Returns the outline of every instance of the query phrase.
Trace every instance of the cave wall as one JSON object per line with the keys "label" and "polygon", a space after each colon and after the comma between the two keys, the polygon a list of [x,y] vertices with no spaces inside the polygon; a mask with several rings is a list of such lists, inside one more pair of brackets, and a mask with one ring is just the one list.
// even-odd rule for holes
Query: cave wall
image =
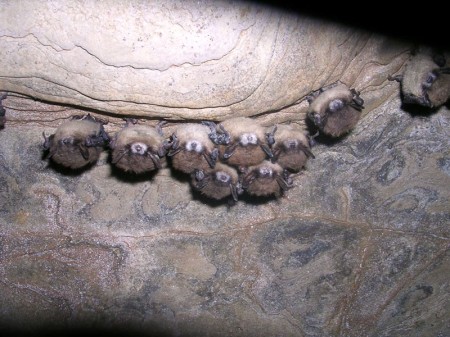
{"label": "cave wall", "polygon": [[[2,102],[6,112],[6,125],[0,132],[0,325],[14,333],[132,333],[136,335],[201,336],[443,336],[449,333],[449,248],[450,198],[449,109],[445,106],[435,111],[409,110],[401,103],[399,85],[387,77],[401,72],[412,48],[411,44],[365,31],[249,3],[196,1],[102,2],[2,1],[0,11],[0,90],[9,94]],[[107,120],[106,131],[112,134],[123,126],[122,118],[132,116],[151,126],[163,119],[169,122],[163,130],[167,136],[182,121],[223,120],[233,116],[251,116],[266,126],[284,122],[305,126],[306,96],[312,91],[339,80],[360,92],[366,103],[362,119],[351,133],[339,140],[321,140],[312,148],[315,156],[282,199],[245,198],[233,206],[208,200],[191,190],[187,178],[167,166],[150,176],[123,175],[112,168],[107,150],[93,168],[77,173],[55,168],[42,154],[43,132],[50,133],[71,115],[88,113]]]}

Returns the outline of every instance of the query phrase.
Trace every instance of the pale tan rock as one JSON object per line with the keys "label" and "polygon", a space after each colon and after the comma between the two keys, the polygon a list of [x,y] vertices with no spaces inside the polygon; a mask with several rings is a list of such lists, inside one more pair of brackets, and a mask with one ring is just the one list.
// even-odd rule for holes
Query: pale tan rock
{"label": "pale tan rock", "polygon": [[[409,46],[393,42],[386,38],[343,26],[326,23],[246,2],[194,1],[117,2],[112,0],[101,2],[43,2],[35,0],[26,2],[4,1],[0,14],[0,90],[17,92],[40,99],[90,108],[106,112],[172,119],[209,119],[222,120],[231,116],[248,116],[285,109],[294,106],[310,92],[330,83],[340,80],[362,92],[367,101],[367,113],[378,100],[385,98],[398,86],[386,81],[387,76],[397,72],[406,60]],[[302,106],[297,106],[295,119],[301,120],[304,116]]]}

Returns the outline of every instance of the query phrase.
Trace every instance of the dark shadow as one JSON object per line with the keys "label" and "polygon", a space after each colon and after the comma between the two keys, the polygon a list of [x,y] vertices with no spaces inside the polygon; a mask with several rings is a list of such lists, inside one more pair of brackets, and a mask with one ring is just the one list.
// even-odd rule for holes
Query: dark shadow
{"label": "dark shadow", "polygon": [[118,168],[110,162],[107,163],[110,165],[110,175],[119,180],[126,183],[134,184],[152,180],[159,171],[160,170],[155,170],[147,172],[141,173],[136,173],[128,171],[125,171],[119,168]]}
{"label": "dark shadow", "polygon": [[439,2],[421,2],[416,5],[411,3],[400,4],[372,2],[366,3],[359,1],[332,2],[310,1],[303,1],[299,2],[284,0],[259,0],[251,3],[267,5],[277,9],[284,10],[289,13],[296,13],[300,15],[322,20],[327,22],[340,24],[361,29],[371,33],[375,33],[383,35],[409,43],[415,43],[432,45],[450,51],[450,40],[448,36],[448,13]]}
{"label": "dark shadow", "polygon": [[1,336],[10,337],[79,337],[84,336],[91,337],[122,337],[126,336],[139,337],[164,337],[175,336],[159,327],[155,326],[143,329],[138,329],[126,326],[118,326],[110,325],[90,327],[80,324],[74,326],[58,328],[51,326],[44,326],[39,328],[25,329],[14,327],[1,327]]}
{"label": "dark shadow", "polygon": [[213,208],[221,207],[222,206],[226,205],[229,207],[231,207],[237,204],[233,199],[231,195],[228,197],[219,200],[207,197],[198,190],[197,190],[189,183],[193,200],[199,201],[200,202]]}
{"label": "dark shadow", "polygon": [[1,131],[4,127],[6,122],[6,118],[5,116],[6,112],[2,104],[3,98],[4,100],[7,96],[7,94],[6,92],[2,92],[1,94],[0,92],[0,129]]}
{"label": "dark shadow", "polygon": [[[100,122],[107,124],[107,119],[104,119],[100,116],[104,116],[113,118],[124,119],[124,118],[131,119],[155,121],[159,121],[162,119],[155,117],[146,116],[138,115],[124,115],[120,113],[116,113],[92,108],[79,105],[72,104],[60,102],[56,102],[42,99],[13,91],[9,91],[8,95],[14,96],[14,94],[17,94],[19,98],[24,96],[28,98],[37,102],[43,103],[50,106],[54,106],[66,108],[69,108],[80,111],[71,115],[72,116],[82,116],[90,114]],[[82,95],[94,100],[97,99],[93,98],[85,93],[81,93]],[[125,100],[114,100],[112,99],[107,101],[115,102],[121,102]],[[145,105],[148,103],[141,103],[133,102],[137,105]],[[125,120],[123,123],[125,126]],[[70,119],[70,117],[67,118]]]}
{"label": "dark shadow", "polygon": [[402,102],[401,109],[406,112],[410,114],[413,117],[428,117],[437,112],[440,108],[440,107],[435,108],[431,108],[419,105],[420,104],[411,104]]}
{"label": "dark shadow", "polygon": [[95,166],[96,166],[97,162],[93,163],[77,169],[72,169],[59,164],[48,158],[47,157],[44,152],[43,156],[42,154],[42,159],[47,161],[48,165],[44,168],[49,169],[50,169],[65,176],[68,176],[73,177],[78,176],[90,170]]}
{"label": "dark shadow", "polygon": [[174,169],[172,163],[172,157],[167,155],[166,154],[167,167],[171,168],[170,169],[172,179],[173,178],[177,181],[183,183],[190,183],[191,177],[190,179],[190,175],[181,171]]}
{"label": "dark shadow", "polygon": [[239,202],[243,202],[250,205],[257,206],[263,205],[270,201],[278,200],[279,198],[278,199],[275,195],[263,196],[254,196],[244,192],[243,194],[239,196]]}
{"label": "dark shadow", "polygon": [[220,207],[226,205],[229,209],[235,206],[239,203],[243,203],[255,206],[260,206],[265,204],[270,201],[278,200],[279,198],[273,195],[267,196],[254,196],[250,195],[244,191],[241,195],[238,196],[238,201],[234,200],[231,195],[228,197],[219,200],[207,197],[197,190],[190,185],[193,199],[200,202],[213,208]]}

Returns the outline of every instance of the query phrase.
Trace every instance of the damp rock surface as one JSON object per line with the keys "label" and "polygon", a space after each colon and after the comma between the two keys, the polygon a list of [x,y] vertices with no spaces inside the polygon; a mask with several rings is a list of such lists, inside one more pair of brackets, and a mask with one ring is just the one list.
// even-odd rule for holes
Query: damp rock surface
{"label": "damp rock surface", "polygon": [[[446,105],[431,113],[402,107],[398,83],[386,79],[402,69],[411,47],[381,36],[245,3],[184,1],[126,2],[79,2],[3,1],[0,10],[0,91],[9,93],[2,103],[6,112],[6,126],[0,130],[0,328],[13,334],[42,335],[225,336],[235,337],[315,336],[449,336],[450,273],[450,111]],[[293,178],[294,186],[280,199],[245,197],[234,205],[210,200],[189,188],[189,178],[172,170],[169,159],[157,173],[146,176],[124,175],[112,167],[106,150],[92,168],[73,173],[50,164],[42,152],[43,132],[48,135],[69,116],[89,113],[108,122],[104,127],[111,135],[125,124],[121,119],[130,115],[140,118],[140,123],[154,125],[163,118],[170,121],[162,128],[168,137],[179,121],[223,120],[232,116],[252,116],[265,126],[291,122],[305,126],[306,94],[339,80],[359,90],[366,103],[362,118],[350,135],[332,141],[320,136],[304,171]]]}
{"label": "damp rock surface", "polygon": [[77,175],[59,171],[42,159],[42,132],[49,128],[25,125],[8,127],[0,132],[1,229],[0,234],[1,324],[34,332],[50,327],[61,330],[83,327],[93,332],[104,326],[130,326],[143,336],[154,331],[171,336],[362,336],[443,336],[448,334],[449,283],[447,277],[449,270],[450,177],[445,165],[449,157],[449,111],[445,108],[428,116],[414,116],[400,108],[399,98],[392,98],[367,115],[350,135],[334,144],[318,144],[313,148],[316,158],[309,161],[303,174],[295,178],[295,186],[282,198],[275,200],[246,198],[230,208],[226,203],[210,202],[191,190],[187,181],[167,167],[147,179],[125,178],[113,170],[105,152],[96,166]]}

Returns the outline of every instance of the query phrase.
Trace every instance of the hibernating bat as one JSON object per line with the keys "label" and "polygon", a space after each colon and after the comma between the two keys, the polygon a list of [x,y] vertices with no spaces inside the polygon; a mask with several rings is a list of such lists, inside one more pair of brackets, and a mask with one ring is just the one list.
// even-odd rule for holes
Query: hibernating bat
{"label": "hibernating bat", "polygon": [[338,137],[347,133],[355,127],[360,117],[364,102],[355,89],[349,89],[344,83],[337,83],[321,89],[307,97],[310,104],[307,115],[314,124],[324,133],[332,137]]}
{"label": "hibernating bat", "polygon": [[306,164],[309,157],[314,158],[314,156],[310,149],[311,148],[310,144],[309,135],[303,132],[302,130],[291,125],[283,124],[279,124],[274,126],[270,132],[268,132],[268,141],[273,154],[272,162],[276,162],[283,168],[293,172],[299,172]]}
{"label": "hibernating bat", "polygon": [[43,132],[44,142],[43,146],[44,150],[48,151],[48,158],[60,165],[73,169],[78,169],[95,163],[98,159],[104,147],[109,141],[109,137],[103,127],[104,122],[99,121],[89,114],[82,116],[73,116],[70,120],[65,122],[56,129],[55,133],[47,137]]}
{"label": "hibernating bat", "polygon": [[401,82],[402,102],[409,104],[416,104],[430,108],[435,108],[440,106],[447,102],[450,96],[450,66],[447,58],[444,53],[439,53],[428,47],[420,47],[415,51],[406,65],[403,75],[393,77],[389,77],[389,79]]}
{"label": "hibernating bat", "polygon": [[261,163],[247,168],[243,174],[242,183],[242,188],[251,195],[260,196],[265,196],[274,195],[277,197],[281,196],[286,191],[294,185],[288,171],[283,169],[279,164],[270,162],[269,160],[265,160]]}
{"label": "hibernating bat", "polygon": [[247,117],[235,117],[224,121],[219,124],[217,131],[222,139],[220,147],[220,159],[230,165],[241,167],[245,167],[255,165],[260,163],[267,158],[273,156],[268,143],[265,129],[257,120]]}
{"label": "hibernating bat", "polygon": [[0,129],[4,128],[5,122],[6,122],[6,118],[5,116],[6,112],[2,104],[3,99],[5,99],[7,95],[7,93],[4,93],[0,94]]}
{"label": "hibernating bat", "polygon": [[166,154],[165,141],[161,127],[165,122],[161,122],[155,127],[144,125],[137,125],[135,120],[130,119],[126,119],[126,124],[124,128],[117,132],[115,136],[110,143],[112,158],[112,164],[125,171],[140,174],[162,168],[161,160]]}
{"label": "hibernating bat", "polygon": [[172,166],[177,170],[190,174],[197,170],[207,170],[215,167],[218,156],[218,150],[215,144],[210,140],[209,136],[210,130],[208,126],[194,123],[186,123],[178,126],[172,135],[171,140],[166,147],[169,149],[167,155],[172,157]]}
{"label": "hibernating bat", "polygon": [[238,200],[238,195],[243,192],[240,187],[239,176],[235,168],[218,162],[213,169],[207,170],[196,170],[192,175],[191,185],[197,190],[206,196],[213,199],[220,200],[230,196],[236,201]]}

